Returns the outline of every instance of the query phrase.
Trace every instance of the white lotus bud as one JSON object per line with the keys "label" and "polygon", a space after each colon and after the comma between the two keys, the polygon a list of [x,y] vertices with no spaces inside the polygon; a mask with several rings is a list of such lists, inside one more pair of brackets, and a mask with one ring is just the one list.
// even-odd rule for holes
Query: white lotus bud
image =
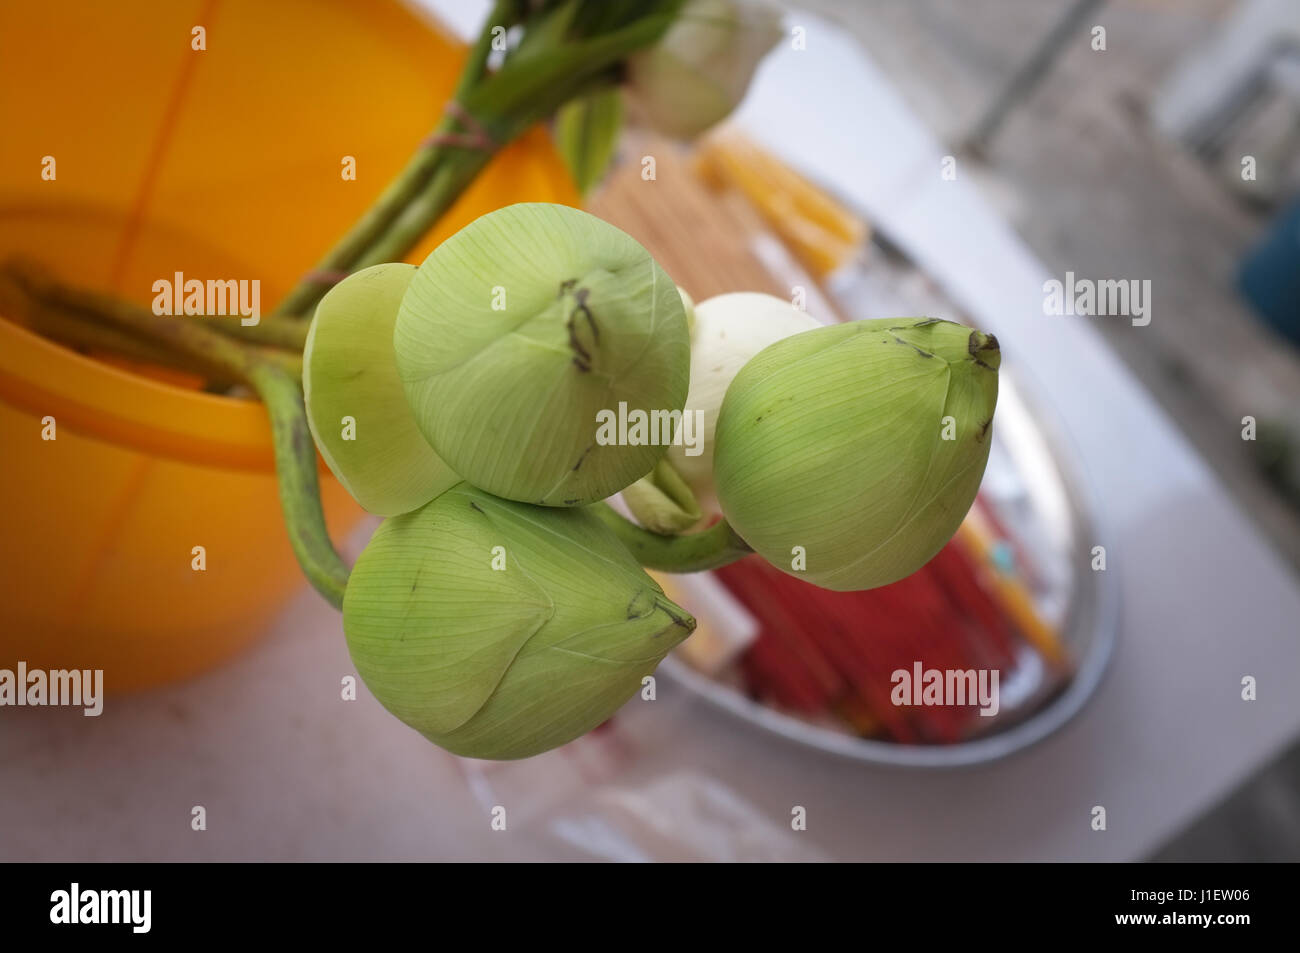
{"label": "white lotus bud", "polygon": [[713,477],[714,448],[716,425],[723,399],[732,380],[747,362],[770,344],[798,333],[820,327],[820,323],[805,312],[796,310],[789,301],[761,293],[743,292],[724,294],[708,299],[695,306],[695,324],[691,342],[690,383],[684,414],[703,411],[698,455],[687,455],[694,448],[675,444],[669,447],[667,461],[690,486],[703,512],[716,511]]}
{"label": "white lotus bud", "polygon": [[759,61],[782,36],[780,10],[762,0],[690,0],[658,45],[628,57],[628,91],[655,130],[678,139],[691,139],[730,114],[742,99]]}

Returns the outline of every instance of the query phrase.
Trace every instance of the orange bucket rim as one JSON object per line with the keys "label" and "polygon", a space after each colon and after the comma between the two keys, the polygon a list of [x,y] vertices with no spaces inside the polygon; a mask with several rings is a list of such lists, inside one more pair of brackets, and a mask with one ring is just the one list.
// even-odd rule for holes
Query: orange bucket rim
{"label": "orange bucket rim", "polygon": [[90,357],[46,338],[0,315],[0,400],[39,418],[53,417],[57,428],[66,424],[70,430],[90,438],[185,462],[261,470],[273,469],[271,434],[263,406],[256,399],[212,394],[163,382]]}

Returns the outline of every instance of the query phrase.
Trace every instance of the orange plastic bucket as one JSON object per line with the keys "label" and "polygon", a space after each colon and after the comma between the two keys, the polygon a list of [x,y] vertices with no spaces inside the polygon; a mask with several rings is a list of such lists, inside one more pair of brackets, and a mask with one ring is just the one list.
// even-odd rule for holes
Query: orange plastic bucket
{"label": "orange plastic bucket", "polygon": [[[463,50],[432,24],[399,3],[337,0],[135,0],[131,2],[9,5],[0,8],[0,58],[11,81],[0,86],[0,258],[16,252],[41,261],[66,279],[148,304],[158,278],[259,279],[266,313],[385,185],[435,123],[461,69]],[[0,668],[100,668],[110,692],[138,688],[200,672],[254,639],[302,581],[281,524],[266,416],[255,402],[206,394],[85,357],[35,336],[0,316]],[[411,260],[476,216],[511,202],[578,200],[543,131],[536,130],[498,157]],[[334,481],[325,479],[322,496],[335,538],[362,514]],[[54,417],[57,440],[42,440],[45,417]],[[356,181],[340,175],[348,156],[355,158]],[[206,570],[193,569],[195,546],[205,549]],[[203,27],[204,50],[195,50],[195,27]],[[54,179],[41,177],[53,157]]]}

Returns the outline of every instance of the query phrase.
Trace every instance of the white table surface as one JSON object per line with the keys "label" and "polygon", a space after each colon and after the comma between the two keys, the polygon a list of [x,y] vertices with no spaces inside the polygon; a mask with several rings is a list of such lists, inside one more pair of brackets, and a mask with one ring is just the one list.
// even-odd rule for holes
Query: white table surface
{"label": "white table surface", "polygon": [[[355,703],[339,699],[339,677],[351,671],[338,615],[305,590],[257,647],[199,680],[110,702],[99,719],[83,719],[78,710],[9,709],[0,726],[0,859],[523,859],[585,856],[563,842],[581,827],[606,837],[602,856],[824,856],[847,859],[1137,859],[1155,848],[1300,733],[1300,597],[1295,580],[1088,323],[1097,319],[1042,316],[1044,269],[963,179],[940,179],[940,150],[857,49],[822,21],[802,16],[809,49],[776,53],[762,69],[740,119],[765,145],[855,201],[1003,343],[1005,358],[1035,397],[1058,414],[1085,466],[1110,564],[1123,593],[1118,643],[1107,677],[1086,710],[1048,741],[998,764],[944,773],[867,767],[802,750],[717,714],[662,679],[657,703],[638,702],[613,732],[528,763],[484,769],[444,754],[385,713],[363,689]],[[668,775],[675,782],[651,789],[641,803],[660,804],[677,781],[692,791],[652,847],[628,845],[586,813],[591,805],[625,804]],[[1242,675],[1258,678],[1259,700],[1240,701]],[[207,808],[208,831],[190,830],[190,808]],[[789,830],[793,805],[807,808],[807,831]],[[507,807],[507,830],[492,831],[490,808]],[[1094,804],[1107,808],[1107,831],[1089,827]],[[726,844],[709,841],[723,827],[735,834]],[[1160,311],[1156,288],[1154,321],[1178,319]],[[688,830],[703,815],[713,825]]]}

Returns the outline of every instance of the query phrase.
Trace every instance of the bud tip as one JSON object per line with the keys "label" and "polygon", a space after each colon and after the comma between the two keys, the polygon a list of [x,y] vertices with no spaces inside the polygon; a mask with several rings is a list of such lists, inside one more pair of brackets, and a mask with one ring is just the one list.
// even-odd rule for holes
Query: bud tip
{"label": "bud tip", "polygon": [[995,335],[972,330],[969,337],[968,350],[972,359],[976,364],[992,370],[997,370],[1000,364],[1000,347]]}

